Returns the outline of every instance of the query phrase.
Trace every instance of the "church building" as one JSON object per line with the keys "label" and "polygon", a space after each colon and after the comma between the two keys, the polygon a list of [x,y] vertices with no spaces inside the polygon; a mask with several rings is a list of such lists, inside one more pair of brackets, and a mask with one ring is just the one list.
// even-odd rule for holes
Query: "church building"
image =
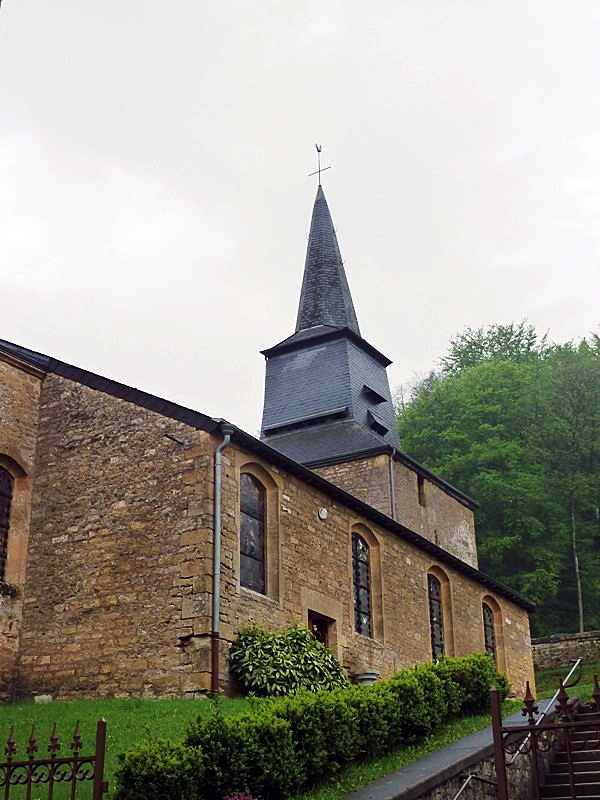
{"label": "church building", "polygon": [[0,699],[50,694],[54,697],[196,695],[229,687],[228,651],[239,630],[253,620],[274,631],[302,621],[336,654],[352,677],[373,670],[385,678],[398,669],[440,657],[488,651],[518,692],[533,675],[528,615],[533,603],[478,569],[473,500],[401,451],[386,369],[391,361],[362,337],[327,202],[320,185],[314,204],[295,333],[263,352],[266,360],[265,397],[260,440],[229,423],[0,339]]}

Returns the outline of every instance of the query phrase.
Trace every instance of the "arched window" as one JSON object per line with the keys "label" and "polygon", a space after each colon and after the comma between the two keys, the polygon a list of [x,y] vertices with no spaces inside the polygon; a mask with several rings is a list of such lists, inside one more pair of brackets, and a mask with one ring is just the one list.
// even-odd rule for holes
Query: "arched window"
{"label": "arched window", "polygon": [[13,490],[13,476],[5,469],[0,466],[0,580],[3,580],[5,576],[10,518]]}
{"label": "arched window", "polygon": [[371,599],[370,584],[369,547],[365,540],[357,533],[352,533],[352,556],[354,595],[355,629],[358,633],[368,637],[372,637]]}
{"label": "arched window", "polygon": [[265,488],[255,477],[247,473],[242,473],[240,477],[240,585],[265,595]]}
{"label": "arched window", "polygon": [[485,601],[482,605],[484,634],[485,650],[495,661],[497,660],[496,641],[494,622],[494,613],[492,609]]}
{"label": "arched window", "polygon": [[443,655],[445,651],[444,642],[444,631],[442,601],[442,587],[440,582],[436,576],[432,574],[428,574],[428,590],[432,656],[435,661]]}

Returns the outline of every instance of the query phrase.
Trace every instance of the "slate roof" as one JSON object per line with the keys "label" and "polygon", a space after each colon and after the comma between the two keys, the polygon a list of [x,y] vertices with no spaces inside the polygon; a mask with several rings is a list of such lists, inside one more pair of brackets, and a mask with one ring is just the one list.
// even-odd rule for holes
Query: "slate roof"
{"label": "slate roof", "polygon": [[349,328],[359,336],[360,332],[331,215],[321,186],[319,185],[314,203],[296,326],[296,332],[322,325],[344,328]]}
{"label": "slate roof", "polygon": [[336,461],[354,460],[362,455],[367,455],[378,449],[385,452],[388,448],[383,445],[382,439],[354,420],[342,420],[300,429],[268,436],[268,444],[299,463],[305,464],[309,461],[324,464],[331,462],[332,454],[336,454]]}
{"label": "slate roof", "polygon": [[305,345],[310,344],[318,340],[323,342],[344,337],[348,338],[368,353],[385,368],[393,362],[359,335],[348,327],[342,328],[326,325],[319,325],[312,328],[298,331],[275,345],[259,352],[267,358],[285,352],[303,349]]}
{"label": "slate roof", "polygon": [[[0,352],[27,365],[31,365],[43,372],[55,374],[189,425],[193,428],[217,435],[225,426],[233,430],[232,439],[241,446],[272,464],[285,470],[327,495],[431,555],[435,558],[501,595],[528,611],[536,609],[534,603],[514,590],[500,583],[490,576],[462,561],[452,554],[323,478],[316,473],[223,419],[211,417],[142,391],[1,339]],[[390,451],[385,446],[381,452]]]}

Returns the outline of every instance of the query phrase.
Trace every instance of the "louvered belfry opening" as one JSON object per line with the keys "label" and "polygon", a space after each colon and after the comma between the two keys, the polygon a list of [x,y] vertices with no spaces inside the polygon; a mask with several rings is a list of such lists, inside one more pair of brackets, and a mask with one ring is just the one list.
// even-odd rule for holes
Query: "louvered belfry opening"
{"label": "louvered belfry opening", "polygon": [[429,612],[430,620],[432,657],[435,661],[444,655],[444,641],[443,620],[442,597],[442,589],[440,581],[433,575],[429,573],[428,578]]}
{"label": "louvered belfry opening", "polygon": [[354,593],[355,628],[358,633],[368,637],[372,636],[371,602],[370,591],[369,547],[365,540],[357,533],[353,533],[352,538],[353,571]]}
{"label": "louvered belfry opening", "polygon": [[242,473],[240,481],[240,583],[244,587],[265,595],[265,488],[253,475]]}
{"label": "louvered belfry opening", "polygon": [[5,469],[0,466],[0,580],[5,579],[5,574],[8,543],[8,538],[13,491],[13,476]]}
{"label": "louvered belfry opening", "polygon": [[497,657],[495,631],[494,624],[494,613],[491,607],[487,603],[483,603],[482,606],[484,631],[485,651],[496,661]]}

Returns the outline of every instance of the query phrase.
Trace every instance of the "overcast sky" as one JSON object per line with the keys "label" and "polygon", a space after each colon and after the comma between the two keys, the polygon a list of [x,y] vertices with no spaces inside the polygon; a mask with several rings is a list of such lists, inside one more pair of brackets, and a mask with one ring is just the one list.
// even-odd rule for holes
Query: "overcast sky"
{"label": "overcast sky", "polygon": [[557,342],[598,332],[600,240],[600,8],[598,1],[501,0],[382,2],[175,0],[3,0],[0,11],[0,337],[231,421],[255,434],[260,426],[265,361],[258,352],[293,333],[316,180],[315,140],[323,143],[324,188],[334,220],[363,337],[395,361],[389,371],[392,389],[432,367],[461,328],[527,319]]}

